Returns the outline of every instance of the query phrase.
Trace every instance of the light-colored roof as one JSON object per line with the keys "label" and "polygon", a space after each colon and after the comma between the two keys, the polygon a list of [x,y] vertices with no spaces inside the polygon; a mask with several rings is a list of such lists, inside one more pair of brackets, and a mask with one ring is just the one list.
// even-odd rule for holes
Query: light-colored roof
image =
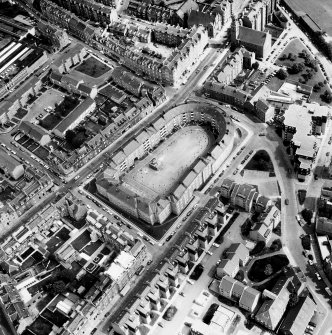
{"label": "light-colored roof", "polygon": [[305,298],[300,298],[299,303],[288,312],[280,328],[279,327],[280,332],[285,333],[289,332],[295,335],[300,334],[304,334],[305,330],[307,326],[314,314],[317,307],[313,300],[308,296]]}
{"label": "light-colored roof", "polygon": [[247,286],[246,286],[241,296],[239,303],[251,309],[255,307],[253,305],[257,300],[257,298],[259,298],[261,294],[259,291],[251,287]]}

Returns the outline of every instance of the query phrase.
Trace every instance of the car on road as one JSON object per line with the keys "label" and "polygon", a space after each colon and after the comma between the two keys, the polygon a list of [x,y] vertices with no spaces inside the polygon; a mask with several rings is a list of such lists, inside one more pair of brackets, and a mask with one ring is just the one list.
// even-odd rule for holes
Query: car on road
{"label": "car on road", "polygon": [[289,199],[287,197],[285,200],[285,205],[288,205],[289,203]]}
{"label": "car on road", "polygon": [[95,334],[95,333],[97,330],[97,328],[95,328],[91,331],[91,335]]}
{"label": "car on road", "polygon": [[209,255],[212,255],[213,253],[212,252],[208,250],[208,251],[205,252]]}
{"label": "car on road", "polygon": [[251,150],[250,149],[249,154],[252,154],[253,152],[253,150]]}
{"label": "car on road", "polygon": [[238,171],[238,167],[233,173],[233,175],[236,175]]}
{"label": "car on road", "polygon": [[166,241],[169,242],[173,236],[172,234],[170,235],[166,238]]}
{"label": "car on road", "polygon": [[119,216],[115,215],[114,214],[114,218],[117,220],[120,220]]}
{"label": "car on road", "polygon": [[182,222],[185,222],[187,218],[188,217],[183,217],[182,220]]}
{"label": "car on road", "polygon": [[80,177],[78,174],[74,179],[75,181],[79,179]]}

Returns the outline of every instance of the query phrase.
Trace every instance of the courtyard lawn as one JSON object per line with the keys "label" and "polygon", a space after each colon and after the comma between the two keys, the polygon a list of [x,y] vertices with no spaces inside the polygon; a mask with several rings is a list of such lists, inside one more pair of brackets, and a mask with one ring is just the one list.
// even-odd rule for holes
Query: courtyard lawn
{"label": "courtyard lawn", "polygon": [[61,117],[58,116],[53,114],[48,114],[44,119],[40,121],[39,125],[45,129],[47,130],[51,130],[55,128],[61,121],[62,120]]}
{"label": "courtyard lawn", "polygon": [[[289,264],[289,261],[286,255],[283,255],[279,254],[281,255],[276,255],[269,257],[267,257],[254,261],[248,272],[248,278],[252,281],[257,283],[269,278],[279,271],[284,267]],[[271,265],[271,271],[266,271],[266,267],[268,266]]]}
{"label": "courtyard lawn", "polygon": [[94,78],[97,78],[101,76],[111,70],[111,68],[94,57],[91,56],[85,60],[79,65],[75,68],[75,70]]}

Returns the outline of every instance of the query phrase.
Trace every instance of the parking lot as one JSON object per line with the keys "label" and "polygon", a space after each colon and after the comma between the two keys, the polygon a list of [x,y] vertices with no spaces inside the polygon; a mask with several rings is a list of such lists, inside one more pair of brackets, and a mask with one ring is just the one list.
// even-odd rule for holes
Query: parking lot
{"label": "parking lot", "polygon": [[32,103],[30,111],[28,115],[28,119],[31,120],[40,114],[46,115],[47,114],[44,110],[44,108],[50,107],[54,108],[55,104],[57,104],[61,103],[64,98],[64,93],[61,92],[53,88],[52,88],[50,89],[49,89],[45,92],[36,100]]}

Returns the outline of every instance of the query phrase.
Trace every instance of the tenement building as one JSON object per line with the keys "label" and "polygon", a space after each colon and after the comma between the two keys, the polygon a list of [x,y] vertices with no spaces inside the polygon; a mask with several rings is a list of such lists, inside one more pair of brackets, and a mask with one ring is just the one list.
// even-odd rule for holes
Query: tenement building
{"label": "tenement building", "polygon": [[[98,192],[114,205],[135,217],[151,224],[163,223],[171,213],[179,215],[192,199],[195,190],[199,189],[221,165],[232,150],[234,138],[234,126],[231,119],[214,106],[192,103],[173,108],[158,118],[133,138],[122,148],[115,152],[109,164],[109,168],[105,170],[102,176],[97,179],[96,183]],[[158,189],[151,190],[148,186],[138,182],[139,178],[125,177],[138,163],[142,175],[146,169],[158,170],[160,166],[163,170],[163,160],[158,163],[158,157],[152,154],[165,141],[172,141],[167,139],[172,133],[182,130],[186,131],[186,126],[204,124],[214,139],[204,155],[200,154],[188,168],[179,175],[179,180],[174,179],[170,189],[161,194]],[[147,157],[152,157],[148,165],[141,161]]]}

